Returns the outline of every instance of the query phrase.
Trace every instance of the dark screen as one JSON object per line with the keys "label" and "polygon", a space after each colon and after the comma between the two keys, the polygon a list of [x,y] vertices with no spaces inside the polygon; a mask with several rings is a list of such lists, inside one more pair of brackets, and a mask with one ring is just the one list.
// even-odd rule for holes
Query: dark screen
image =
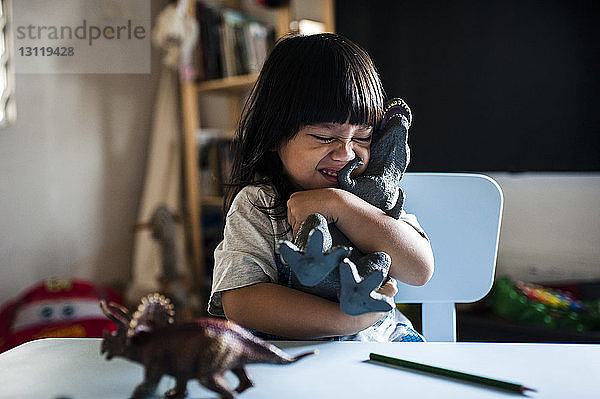
{"label": "dark screen", "polygon": [[413,157],[408,170],[417,171],[599,171],[600,165],[599,26],[599,15],[594,1],[475,0],[471,1],[373,1],[345,0],[336,2],[336,31],[363,46],[372,57],[380,73],[388,97],[403,97],[412,108],[414,118],[409,137]]}

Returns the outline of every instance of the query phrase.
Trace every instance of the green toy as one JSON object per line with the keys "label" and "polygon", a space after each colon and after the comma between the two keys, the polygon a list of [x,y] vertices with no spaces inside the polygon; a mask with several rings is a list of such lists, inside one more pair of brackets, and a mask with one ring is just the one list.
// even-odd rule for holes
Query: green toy
{"label": "green toy", "polygon": [[600,316],[598,310],[600,301],[581,301],[577,299],[569,292],[550,288],[535,284],[518,281],[513,281],[507,277],[502,277],[497,279],[491,294],[490,299],[493,310],[499,315],[524,324],[582,332],[596,329],[600,327]]}

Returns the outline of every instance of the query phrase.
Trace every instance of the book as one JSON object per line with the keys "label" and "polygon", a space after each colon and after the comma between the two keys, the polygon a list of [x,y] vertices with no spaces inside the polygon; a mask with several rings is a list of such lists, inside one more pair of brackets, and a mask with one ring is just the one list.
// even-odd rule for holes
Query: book
{"label": "book", "polygon": [[199,167],[199,190],[201,196],[207,196],[216,197],[223,196],[224,192],[224,184],[229,180],[232,166],[233,155],[231,149],[232,139],[228,137],[223,137],[223,133],[216,129],[202,129],[197,133]]}
{"label": "book", "polygon": [[199,36],[198,45],[196,49],[196,68],[198,72],[198,80],[206,80],[217,79],[222,77],[221,53],[221,33],[220,29],[221,21],[221,8],[217,5],[202,2],[198,2],[196,9],[196,16],[199,26]]}
{"label": "book", "polygon": [[198,81],[216,79],[259,72],[270,49],[275,43],[274,28],[248,16],[241,12],[206,2],[197,2],[196,15],[199,25],[199,44],[196,50],[195,59]]}

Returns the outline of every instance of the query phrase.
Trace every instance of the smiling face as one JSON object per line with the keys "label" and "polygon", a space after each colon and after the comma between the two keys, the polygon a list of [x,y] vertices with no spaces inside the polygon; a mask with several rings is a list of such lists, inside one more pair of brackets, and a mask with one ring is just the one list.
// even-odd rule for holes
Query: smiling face
{"label": "smiling face", "polygon": [[364,164],[354,170],[353,175],[357,175],[363,172],[369,160],[372,131],[371,127],[352,125],[348,123],[341,124],[333,123],[323,123],[303,127],[291,140],[280,146],[278,152],[285,171],[294,185],[299,189],[312,189],[338,186],[337,177],[337,172],[358,155],[363,160]]}

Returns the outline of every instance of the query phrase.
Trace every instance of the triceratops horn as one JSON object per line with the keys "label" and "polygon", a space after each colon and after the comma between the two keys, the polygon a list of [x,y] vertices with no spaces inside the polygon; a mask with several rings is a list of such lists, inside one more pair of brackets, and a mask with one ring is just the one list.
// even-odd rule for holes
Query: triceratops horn
{"label": "triceratops horn", "polygon": [[[116,315],[108,309],[107,304],[105,300],[101,300],[99,304],[101,311],[103,312],[106,317],[118,325],[127,325],[130,321],[121,314],[117,315]],[[111,308],[113,304],[111,301]]]}
{"label": "triceratops horn", "polygon": [[108,306],[113,309],[113,313],[115,312],[117,313],[126,320],[126,323],[129,323],[131,321],[132,317],[127,308],[124,307],[116,303],[111,301],[112,302],[109,302]]}

